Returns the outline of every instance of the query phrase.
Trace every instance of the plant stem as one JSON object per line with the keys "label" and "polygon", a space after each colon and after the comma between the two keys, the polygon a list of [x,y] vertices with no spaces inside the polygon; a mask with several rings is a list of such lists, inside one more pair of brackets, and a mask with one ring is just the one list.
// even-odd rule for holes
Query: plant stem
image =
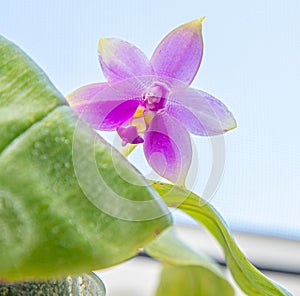
{"label": "plant stem", "polygon": [[137,146],[136,144],[128,144],[122,148],[120,152],[121,152],[121,153],[124,157],[128,157],[130,154]]}

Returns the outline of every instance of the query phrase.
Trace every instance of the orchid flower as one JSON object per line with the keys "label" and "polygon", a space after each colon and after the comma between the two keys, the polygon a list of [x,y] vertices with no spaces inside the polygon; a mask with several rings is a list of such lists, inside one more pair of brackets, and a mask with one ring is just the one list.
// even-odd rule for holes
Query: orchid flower
{"label": "orchid flower", "polygon": [[192,147],[189,132],[196,135],[207,136],[222,134],[234,128],[237,124],[231,113],[223,103],[207,93],[189,87],[199,68],[202,58],[203,50],[202,27],[203,18],[182,25],[170,32],[160,43],[154,52],[150,60],[135,46],[127,42],[113,38],[99,39],[99,60],[104,74],[108,82],[91,84],[77,89],[67,97],[71,106],[95,129],[109,131],[116,130],[123,141],[123,145],[143,143],[144,153],[149,165],[160,175],[176,184],[183,185],[191,163],[192,153]]}

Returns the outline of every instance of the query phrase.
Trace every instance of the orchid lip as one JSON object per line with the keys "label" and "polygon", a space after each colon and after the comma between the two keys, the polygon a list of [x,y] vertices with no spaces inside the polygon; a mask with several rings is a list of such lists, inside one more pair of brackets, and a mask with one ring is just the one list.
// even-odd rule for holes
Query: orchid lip
{"label": "orchid lip", "polygon": [[132,126],[125,127],[121,126],[117,128],[117,131],[119,135],[122,139],[123,140],[122,145],[124,146],[128,144],[128,143],[132,144],[136,144],[143,143],[144,141],[139,135],[137,127],[130,125]]}

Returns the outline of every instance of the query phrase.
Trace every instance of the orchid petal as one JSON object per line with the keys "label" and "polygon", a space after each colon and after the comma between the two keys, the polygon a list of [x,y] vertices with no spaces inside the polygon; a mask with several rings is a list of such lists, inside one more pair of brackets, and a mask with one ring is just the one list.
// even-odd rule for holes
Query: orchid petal
{"label": "orchid petal", "polygon": [[166,36],[157,47],[151,59],[151,64],[155,73],[160,76],[165,76],[174,78],[186,83],[190,84],[195,76],[199,68],[201,62],[203,51],[202,26],[202,22],[204,18],[202,18],[182,25],[175,29]]}
{"label": "orchid petal", "polygon": [[[71,107],[86,121],[94,128],[100,130],[114,130],[126,121],[133,116],[139,104],[139,99],[134,94],[130,95],[121,93],[118,87],[121,89],[120,85],[116,88],[105,83],[100,83],[98,84],[93,84],[82,87],[76,90],[69,95],[67,97]],[[122,87],[126,87],[125,80]]]}
{"label": "orchid petal", "polygon": [[188,133],[181,123],[163,111],[162,112],[158,112],[152,120],[148,129],[145,133],[144,140],[144,152],[149,165],[160,175],[176,184],[183,185],[191,163],[192,154],[191,141]]}
{"label": "orchid petal", "polygon": [[236,127],[236,122],[232,114],[223,103],[209,94],[199,90],[190,88],[183,90],[183,89],[173,92],[168,99],[168,103],[166,107],[166,112],[180,121],[193,134],[204,136],[209,136],[222,134]]}
{"label": "orchid petal", "polygon": [[101,67],[105,76],[109,82],[113,82],[125,79],[136,76],[151,75],[152,73],[150,62],[143,52],[133,45],[125,41],[120,40],[115,38],[102,38],[99,42],[99,59]]}

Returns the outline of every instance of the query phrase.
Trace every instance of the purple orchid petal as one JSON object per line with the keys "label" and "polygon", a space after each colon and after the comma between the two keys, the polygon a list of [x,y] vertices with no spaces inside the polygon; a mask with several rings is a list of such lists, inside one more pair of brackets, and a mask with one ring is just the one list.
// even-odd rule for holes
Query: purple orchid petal
{"label": "purple orchid petal", "polygon": [[168,102],[166,106],[166,111],[172,116],[179,120],[193,134],[204,136],[209,136],[222,134],[236,127],[236,122],[232,114],[222,102],[210,95],[202,91],[190,88],[183,90],[177,90],[170,95]]}
{"label": "purple orchid petal", "polygon": [[144,152],[149,165],[160,175],[176,184],[183,185],[191,163],[192,151],[190,138],[188,133],[182,124],[165,112],[158,112],[152,120],[148,129],[145,133],[144,140]]}
{"label": "purple orchid petal", "polygon": [[99,59],[103,72],[105,76],[109,82],[113,82],[125,79],[136,76],[151,75],[152,71],[150,63],[148,59],[143,52],[133,45],[125,41],[120,40],[115,38],[102,38],[99,42]]}
{"label": "purple orchid petal", "polygon": [[192,21],[182,25],[175,29],[166,36],[157,47],[151,59],[151,64],[155,73],[160,76],[165,76],[177,79],[185,83],[190,84],[195,76],[199,68],[201,62],[203,51],[202,26],[203,17],[202,19]]}
{"label": "purple orchid petal", "polygon": [[87,85],[76,90],[69,95],[67,97],[71,107],[86,121],[94,128],[100,130],[114,130],[133,116],[139,104],[140,99],[133,94],[132,95],[121,92],[122,88],[126,88],[126,80],[122,84],[115,88],[105,83]]}

